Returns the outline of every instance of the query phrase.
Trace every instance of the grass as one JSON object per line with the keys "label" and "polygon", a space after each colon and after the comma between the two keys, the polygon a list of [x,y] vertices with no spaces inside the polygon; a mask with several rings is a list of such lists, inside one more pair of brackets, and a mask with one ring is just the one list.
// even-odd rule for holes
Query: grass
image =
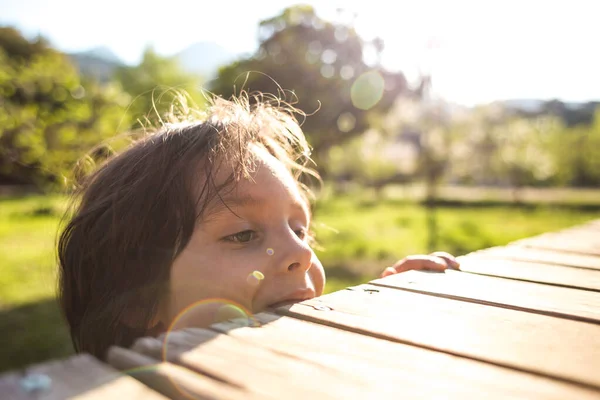
{"label": "grass", "polygon": [[[50,358],[65,356],[72,352],[67,332],[54,299],[56,284],[54,250],[55,238],[61,213],[64,209],[65,199],[59,196],[28,196],[0,199],[0,335],[3,345],[0,349],[0,370],[14,369]],[[328,278],[327,291],[333,291],[363,282],[374,277],[387,266],[406,255],[426,252],[428,243],[427,210],[417,203],[393,196],[378,201],[367,192],[356,192],[341,196],[326,196],[317,205],[315,212],[315,228],[318,241],[324,249],[316,251],[327,271]],[[595,196],[589,195],[585,204],[578,205],[571,195],[567,206],[538,206],[530,204],[517,207],[502,202],[486,200],[468,204],[456,201],[448,202],[436,211],[438,231],[436,248],[460,255],[477,249],[504,244],[517,239],[570,226],[600,217],[600,196],[597,191]]]}
{"label": "grass", "polygon": [[[348,276],[361,280],[372,278],[385,268],[406,255],[428,252],[429,235],[427,227],[431,213],[420,204],[397,199],[375,200],[370,196],[353,194],[333,197],[317,204],[315,215],[315,228],[317,241],[325,248],[317,253],[322,262],[332,273],[328,274],[338,280]],[[518,239],[560,229],[600,217],[600,195],[594,208],[588,203],[579,206],[570,204],[566,206],[562,205],[546,206],[527,205],[515,206],[506,203],[492,202],[461,203],[454,201],[438,207],[435,212],[437,231],[435,238],[435,249],[449,252],[455,255],[461,255],[483,248],[505,244]]]}
{"label": "grass", "polygon": [[56,303],[54,299],[56,286],[56,271],[54,259],[54,243],[59,220],[65,204],[64,198],[56,196],[33,196],[0,200],[0,296],[0,336],[3,344],[0,348],[0,370],[17,368],[46,359],[64,356],[72,353],[69,337]]}

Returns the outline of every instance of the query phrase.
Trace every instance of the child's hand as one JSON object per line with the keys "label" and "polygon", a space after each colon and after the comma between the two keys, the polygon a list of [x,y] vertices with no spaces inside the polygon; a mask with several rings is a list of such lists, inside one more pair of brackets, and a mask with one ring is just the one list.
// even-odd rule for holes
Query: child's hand
{"label": "child's hand", "polygon": [[410,270],[422,270],[443,271],[449,268],[458,269],[460,265],[454,256],[445,252],[435,252],[429,255],[416,255],[408,256],[397,262],[394,266],[386,268],[381,274],[381,278]]}

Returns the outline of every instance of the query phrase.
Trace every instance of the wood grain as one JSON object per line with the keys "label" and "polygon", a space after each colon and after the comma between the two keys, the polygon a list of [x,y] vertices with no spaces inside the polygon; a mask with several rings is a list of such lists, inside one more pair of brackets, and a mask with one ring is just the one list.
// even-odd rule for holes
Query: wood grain
{"label": "wood grain", "polygon": [[545,264],[536,262],[519,261],[485,256],[470,255],[457,258],[461,265],[460,270],[463,271],[477,274],[515,279],[581,289],[588,290],[600,291],[600,271],[568,267],[560,265]]}
{"label": "wood grain", "polygon": [[570,253],[587,254],[596,256],[600,256],[600,232],[594,230],[584,229],[575,229],[570,231],[546,233],[541,235],[517,241],[512,244],[536,248],[557,250]]}
{"label": "wood grain", "polygon": [[338,370],[348,375],[348,379],[357,374],[381,386],[389,387],[388,392],[396,393],[395,398],[437,398],[454,399],[477,398],[526,398],[530,399],[561,398],[598,398],[599,392],[558,381],[413,346],[383,340],[288,317],[279,316],[269,313],[262,313],[254,316],[262,325],[258,328],[241,325],[234,321],[215,324],[212,328],[241,340],[252,346],[265,347],[272,350]]}
{"label": "wood grain", "polygon": [[[394,395],[387,386],[382,386],[366,377],[356,373],[349,373],[330,368],[318,363],[276,352],[209,330],[195,328],[170,333],[168,340],[167,360],[174,363],[238,387],[262,398],[287,399],[304,399],[308,398],[333,399],[363,397],[389,397]],[[150,338],[144,338],[137,341],[133,347],[135,351],[155,358],[160,356],[163,345],[161,340]]]}
{"label": "wood grain", "polygon": [[252,394],[208,377],[176,365],[166,362],[161,362],[153,358],[119,347],[113,347],[108,352],[107,361],[114,367],[125,372],[160,393],[171,399],[183,400],[196,399],[211,399],[234,400],[253,399],[257,397]]}
{"label": "wood grain", "polygon": [[494,247],[477,251],[464,256],[467,257],[475,257],[505,259],[532,262],[540,264],[545,264],[574,267],[585,269],[600,270],[600,257],[591,255],[567,253],[556,250],[548,249],[539,249],[516,245],[511,245],[502,247]]}
{"label": "wood grain", "polygon": [[361,285],[349,290],[340,291],[295,305],[277,308],[277,313],[336,327],[380,338],[411,344],[546,376],[565,381],[583,384],[596,389],[600,387],[600,325],[556,318],[547,316],[437,297],[371,285]]}
{"label": "wood grain", "polygon": [[0,394],[2,399],[13,400],[29,400],[33,399],[54,400],[70,398],[85,400],[98,400],[122,398],[127,399],[146,399],[153,400],[166,399],[164,396],[150,389],[134,379],[120,373],[109,366],[101,363],[90,355],[83,354],[59,361],[52,361],[28,367],[26,371],[26,375],[37,374],[43,374],[51,379],[50,386],[45,390],[28,392],[21,386],[22,373],[13,372],[0,376]]}
{"label": "wood grain", "polygon": [[446,273],[417,271],[410,271],[375,280],[371,282],[373,284],[413,291],[490,305],[494,305],[526,311],[530,311],[554,316],[600,324],[600,294],[596,292],[554,286],[542,284],[466,273],[447,269]]}

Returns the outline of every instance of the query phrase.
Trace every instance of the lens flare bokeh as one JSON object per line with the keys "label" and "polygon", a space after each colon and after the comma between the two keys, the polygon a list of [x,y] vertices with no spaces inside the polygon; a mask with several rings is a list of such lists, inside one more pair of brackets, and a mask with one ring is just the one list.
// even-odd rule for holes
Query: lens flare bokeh
{"label": "lens flare bokeh", "polygon": [[[219,298],[212,298],[199,301],[192,304],[184,309],[175,317],[167,330],[164,334],[164,339],[162,344],[161,359],[162,362],[169,362],[168,347],[170,334],[175,330],[197,326],[198,327],[206,327],[213,324],[230,320],[235,320],[237,325],[241,327],[248,326],[256,327],[261,325],[249,310],[242,305],[231,300]],[[146,372],[153,373],[159,368],[159,364],[153,365],[143,366],[130,369],[123,372],[129,375],[141,374]],[[165,375],[176,390],[189,399],[195,399],[198,398],[172,379],[171,375]],[[250,276],[259,281],[264,279],[264,275],[258,271],[254,271]],[[189,372],[197,374],[196,372],[186,369]]]}
{"label": "lens flare bokeh", "polygon": [[254,271],[248,275],[246,280],[249,285],[255,287],[257,287],[264,279],[265,278],[263,273],[255,270],[256,271]]}
{"label": "lens flare bokeh", "polygon": [[373,70],[364,73],[356,79],[351,88],[351,98],[353,105],[357,108],[364,110],[368,110],[375,106],[382,98],[385,86],[385,81],[379,72]]}

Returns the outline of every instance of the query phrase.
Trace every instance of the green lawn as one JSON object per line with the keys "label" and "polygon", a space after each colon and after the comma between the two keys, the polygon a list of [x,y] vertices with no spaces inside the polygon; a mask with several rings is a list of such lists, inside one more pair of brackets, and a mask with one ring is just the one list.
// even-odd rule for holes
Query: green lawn
{"label": "green lawn", "polygon": [[[314,228],[317,240],[323,249],[316,252],[328,272],[328,290],[332,291],[374,277],[385,268],[406,255],[424,253],[428,251],[429,236],[428,231],[428,210],[417,203],[391,199],[374,201],[370,196],[361,196],[354,193],[343,197],[330,198],[317,204]],[[519,206],[495,202],[455,203],[451,206],[440,206],[435,211],[437,226],[435,250],[447,251],[458,256],[480,249],[505,244],[518,239],[557,230],[600,217],[600,194],[596,206],[587,202],[578,206],[574,204],[537,206],[531,204]]]}
{"label": "green lawn", "polygon": [[0,200],[0,337],[3,344],[0,348],[0,370],[18,368],[30,363],[50,358],[63,356],[72,353],[69,337],[54,298],[56,283],[54,255],[54,244],[58,224],[65,202],[62,197],[50,197],[34,196]]}
{"label": "green lawn", "polygon": [[[56,284],[54,250],[56,232],[65,201],[62,197],[30,196],[0,200],[0,339],[3,344],[0,351],[0,370],[12,369],[49,358],[64,356],[72,352],[66,330],[54,299]],[[321,249],[317,252],[327,271],[328,277],[327,291],[334,291],[375,277],[384,268],[405,255],[427,252],[427,211],[417,203],[404,201],[398,198],[375,201],[368,195],[354,193],[341,197],[327,197],[318,203],[315,212],[315,229]],[[585,206],[580,207],[570,202],[568,207],[530,206],[514,207],[508,204],[489,203],[457,204],[437,209],[437,248],[459,255],[481,248],[504,244],[517,239],[567,227],[600,217],[600,195],[598,199],[596,206],[590,206],[588,199]]]}

